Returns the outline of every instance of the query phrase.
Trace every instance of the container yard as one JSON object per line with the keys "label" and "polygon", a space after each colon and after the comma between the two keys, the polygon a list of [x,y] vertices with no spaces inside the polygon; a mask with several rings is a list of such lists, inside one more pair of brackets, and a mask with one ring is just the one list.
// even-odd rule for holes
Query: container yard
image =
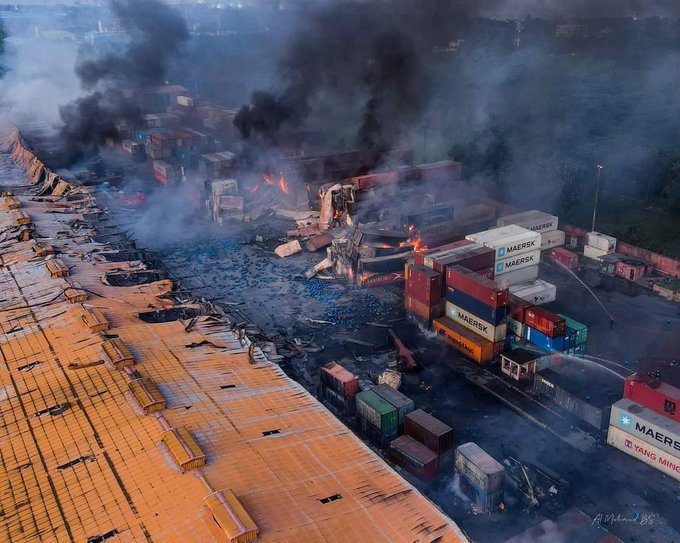
{"label": "container yard", "polygon": [[[677,57],[680,10],[636,7],[544,6],[545,14],[529,14],[525,5],[453,6],[412,2],[188,4],[179,8],[162,0],[121,0],[108,5],[0,9],[3,31],[3,117],[0,127],[0,349],[3,364],[0,400],[6,432],[0,444],[3,489],[0,541],[9,543],[287,541],[394,543],[680,543],[680,262],[677,251],[676,97],[666,83],[679,75],[672,61],[657,65],[645,51],[654,48],[664,60]],[[44,74],[23,68],[46,62],[62,67]]]}

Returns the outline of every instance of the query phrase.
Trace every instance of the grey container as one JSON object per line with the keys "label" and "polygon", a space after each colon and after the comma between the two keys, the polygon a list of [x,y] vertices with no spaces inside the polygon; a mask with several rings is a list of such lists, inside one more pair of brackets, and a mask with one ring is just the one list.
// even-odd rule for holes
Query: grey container
{"label": "grey container", "polygon": [[502,465],[482,449],[475,442],[469,442],[456,448],[455,455],[455,467],[457,471],[471,483],[486,494],[492,494],[503,489],[504,477],[504,469]]}
{"label": "grey container", "polygon": [[387,384],[382,384],[374,387],[372,389],[377,395],[386,400],[397,409],[398,423],[398,427],[400,431],[403,429],[405,416],[414,411],[414,401],[405,395]]}

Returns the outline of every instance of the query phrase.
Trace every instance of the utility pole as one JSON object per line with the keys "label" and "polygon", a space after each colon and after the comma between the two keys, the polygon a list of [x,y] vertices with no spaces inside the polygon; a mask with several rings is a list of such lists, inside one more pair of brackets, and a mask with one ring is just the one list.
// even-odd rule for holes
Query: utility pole
{"label": "utility pole", "polygon": [[600,187],[601,175],[603,166],[597,163],[596,170],[597,168],[596,188],[594,202],[593,214],[592,219],[592,226],[591,231],[595,231],[596,217],[599,198]]}

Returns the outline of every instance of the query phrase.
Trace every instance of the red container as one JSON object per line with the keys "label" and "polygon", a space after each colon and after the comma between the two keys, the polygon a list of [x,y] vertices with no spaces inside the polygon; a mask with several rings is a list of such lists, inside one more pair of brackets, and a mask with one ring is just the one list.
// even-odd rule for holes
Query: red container
{"label": "red container", "polygon": [[435,318],[439,317],[442,313],[442,308],[441,303],[438,303],[430,305],[419,301],[407,295],[405,297],[405,306],[406,310],[420,317],[428,322],[428,324]]}
{"label": "red container", "polygon": [[575,269],[578,265],[578,255],[567,250],[562,247],[551,248],[547,251],[549,260],[565,267],[569,269]]}
{"label": "red container", "polygon": [[453,254],[449,256],[444,255],[440,257],[435,255],[432,259],[433,269],[445,274],[446,267],[454,265],[459,265],[474,271],[483,269],[487,269],[494,266],[495,260],[495,250],[484,247],[480,247],[475,244],[475,247],[457,254]]}
{"label": "red container", "polygon": [[542,307],[535,306],[525,309],[525,324],[543,333],[552,338],[558,337],[564,335],[566,328],[566,323],[564,318],[558,316]]}
{"label": "red container", "polygon": [[522,323],[526,322],[525,321],[525,313],[527,309],[533,307],[533,304],[509,292],[508,298],[509,308],[508,315],[512,318]]}
{"label": "red container", "polygon": [[354,396],[359,390],[359,378],[347,370],[342,366],[334,362],[330,362],[322,367],[320,375],[322,384],[334,390],[338,393],[345,397]]}
{"label": "red container", "polygon": [[662,415],[670,419],[680,423],[680,390],[670,384],[655,380],[644,374],[634,374],[627,377],[624,386],[624,397],[629,399]]}
{"label": "red container", "polygon": [[437,473],[439,460],[438,455],[414,439],[408,436],[401,436],[390,443],[388,451],[388,458],[395,464],[424,480],[430,479]]}
{"label": "red container", "polygon": [[415,254],[414,259],[414,264],[419,265],[424,265],[424,261],[426,256],[434,255],[440,253],[453,249],[470,245],[471,245],[475,242],[463,239],[458,241],[435,247],[426,250]]}
{"label": "red container", "polygon": [[446,282],[447,286],[457,289],[491,307],[497,308],[502,307],[508,304],[508,296],[509,292],[507,288],[500,288],[495,282],[484,277],[460,265],[448,266],[446,272]]}
{"label": "red container", "polygon": [[442,454],[453,445],[453,429],[420,408],[406,415],[404,422],[404,434],[423,444],[431,450],[438,454]]}
{"label": "red container", "polygon": [[424,266],[413,265],[413,266],[407,265],[405,273],[405,294],[414,299],[430,306],[441,303],[443,288],[442,274]]}

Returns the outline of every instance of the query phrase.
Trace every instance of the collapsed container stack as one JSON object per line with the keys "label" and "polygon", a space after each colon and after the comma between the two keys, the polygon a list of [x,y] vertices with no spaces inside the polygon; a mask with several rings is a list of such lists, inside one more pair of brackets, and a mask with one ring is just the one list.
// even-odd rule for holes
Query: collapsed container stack
{"label": "collapsed container stack", "polygon": [[458,446],[455,453],[455,467],[460,476],[461,489],[472,499],[475,504],[487,511],[493,510],[502,503],[504,494],[504,470],[503,466],[482,449],[474,441]]}
{"label": "collapsed container stack", "polygon": [[391,461],[422,479],[427,480],[436,474],[439,466],[439,457],[451,447],[453,442],[453,432],[452,428],[420,409],[406,415],[404,419],[404,435],[391,442],[389,448],[388,455]]}
{"label": "collapsed container stack", "polygon": [[541,234],[513,224],[496,228],[466,236],[466,239],[482,245],[494,251],[494,279],[503,287],[537,279],[540,259],[540,252]]}
{"label": "collapsed container stack", "polygon": [[[634,394],[639,401],[625,398],[612,405],[607,442],[621,451],[642,461],[680,482],[680,422],[671,416],[671,408],[680,398],[680,392],[669,385],[667,389],[658,394],[649,392],[646,388],[650,384],[632,379],[626,382],[626,393]],[[665,407],[663,413],[658,412],[661,406],[659,402],[663,397]],[[647,407],[648,402],[657,409]],[[674,416],[678,410],[672,409]]]}
{"label": "collapsed container stack", "polygon": [[616,249],[617,242],[616,238],[594,231],[586,233],[586,243],[584,247],[584,256],[591,259],[600,260],[602,256],[609,254],[614,253]]}
{"label": "collapsed container stack", "polygon": [[485,363],[493,359],[504,347],[507,331],[505,320],[508,308],[508,288],[502,288],[494,281],[471,271],[461,265],[451,265],[446,268],[445,316],[434,320],[434,329],[457,349],[479,363]]}
{"label": "collapsed container stack", "polygon": [[418,320],[421,320],[424,325],[429,327],[433,319],[441,315],[442,307],[442,302],[443,279],[441,273],[422,265],[414,265],[406,264],[405,269],[405,294],[404,303],[406,310]]}
{"label": "collapsed container stack", "polygon": [[328,405],[344,416],[353,416],[355,412],[355,396],[359,391],[360,384],[358,376],[354,375],[339,364],[331,362],[321,367],[320,372],[319,398]]}

